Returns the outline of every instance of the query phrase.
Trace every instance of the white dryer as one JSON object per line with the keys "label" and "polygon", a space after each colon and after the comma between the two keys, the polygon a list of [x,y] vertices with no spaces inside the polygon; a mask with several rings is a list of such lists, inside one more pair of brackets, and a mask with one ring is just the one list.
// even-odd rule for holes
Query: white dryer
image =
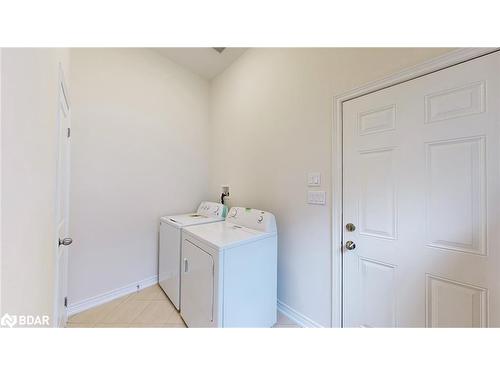
{"label": "white dryer", "polygon": [[212,202],[202,202],[199,206],[197,212],[188,214],[169,216],[165,216],[160,219],[159,254],[159,284],[177,309],[179,310],[180,304],[180,281],[181,259],[181,230],[185,227],[209,223],[224,220],[227,209],[223,204]]}
{"label": "white dryer", "polygon": [[271,213],[250,208],[232,207],[229,211],[226,221],[184,228],[182,238],[181,305],[181,316],[189,327],[271,327],[276,323],[277,315],[277,234],[275,217]]}

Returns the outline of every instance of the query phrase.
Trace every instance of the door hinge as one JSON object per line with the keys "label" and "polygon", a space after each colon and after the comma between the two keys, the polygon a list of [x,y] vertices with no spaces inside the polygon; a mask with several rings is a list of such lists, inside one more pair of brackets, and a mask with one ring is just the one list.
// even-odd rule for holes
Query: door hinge
{"label": "door hinge", "polygon": [[68,305],[68,301],[66,296],[64,299],[64,307],[67,307]]}
{"label": "door hinge", "polygon": [[67,137],[70,138],[71,134],[71,128],[67,128]]}

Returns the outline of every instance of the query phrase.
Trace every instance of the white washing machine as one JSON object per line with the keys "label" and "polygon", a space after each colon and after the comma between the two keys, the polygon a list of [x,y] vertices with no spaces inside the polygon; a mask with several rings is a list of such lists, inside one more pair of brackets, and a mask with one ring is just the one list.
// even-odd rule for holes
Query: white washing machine
{"label": "white washing machine", "polygon": [[271,327],[276,323],[277,315],[277,234],[275,217],[271,213],[254,209],[238,207],[231,207],[225,221],[184,228],[182,236],[181,307],[181,315],[189,327]]}
{"label": "white washing machine", "polygon": [[212,202],[202,202],[199,206],[197,212],[188,214],[161,217],[160,222],[159,251],[159,284],[177,309],[179,310],[180,304],[180,281],[181,259],[181,231],[184,227],[197,225],[220,221],[224,220],[227,209],[223,204]]}

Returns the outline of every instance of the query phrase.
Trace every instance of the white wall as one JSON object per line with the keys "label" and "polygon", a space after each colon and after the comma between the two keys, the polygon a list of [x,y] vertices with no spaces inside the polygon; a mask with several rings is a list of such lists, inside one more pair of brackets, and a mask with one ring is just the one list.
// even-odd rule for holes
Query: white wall
{"label": "white wall", "polygon": [[157,274],[157,229],[159,216],[166,214],[188,212],[195,209],[200,200],[207,198],[208,160],[208,121],[209,85],[207,81],[189,72],[152,50],[144,49],[73,49],[71,53],[72,147],[71,210],[70,226],[74,244],[70,250],[69,283],[69,303],[73,304]]}
{"label": "white wall", "polygon": [[[71,227],[74,243],[70,251],[70,304],[157,274],[157,219],[161,214],[191,211],[199,200],[217,198],[221,183],[230,183],[232,204],[257,207],[276,213],[279,229],[279,297],[282,302],[320,324],[329,326],[331,301],[330,290],[331,207],[306,205],[306,174],[311,171],[322,172],[322,189],[330,193],[332,97],[356,86],[443,53],[444,49],[251,49],[210,84],[148,49],[78,49],[71,52],[70,92],[73,116],[72,157]],[[3,49],[0,56],[1,130],[1,234],[0,292],[2,312],[17,314],[52,314],[54,285],[54,209],[55,201],[57,88],[58,62],[68,71],[69,53],[63,49]]]}
{"label": "white wall", "polygon": [[268,210],[276,215],[279,233],[279,262],[278,297],[284,303],[320,325],[329,326],[331,315],[331,211],[330,201],[326,206],[312,206],[307,204],[307,172],[322,172],[322,189],[331,194],[331,137],[333,96],[365,83],[436,56],[448,51],[443,49],[329,49],[250,49],[222,74],[213,80],[211,92],[211,156],[213,168],[211,172],[211,193],[216,194],[224,182],[230,185],[232,204]]}
{"label": "white wall", "polygon": [[54,304],[54,274],[56,241],[55,232],[56,155],[57,135],[58,67],[60,61],[67,72],[69,55],[67,49],[14,49],[4,48],[1,55],[1,122],[2,130],[1,149],[2,177],[1,181],[2,217],[2,245],[1,281],[2,313],[17,314],[48,314],[52,316]]}

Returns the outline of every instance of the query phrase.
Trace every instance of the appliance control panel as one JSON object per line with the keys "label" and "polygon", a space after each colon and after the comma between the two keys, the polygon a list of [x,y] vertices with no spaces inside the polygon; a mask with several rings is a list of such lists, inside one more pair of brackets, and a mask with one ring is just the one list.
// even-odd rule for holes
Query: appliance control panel
{"label": "appliance control panel", "polygon": [[223,218],[226,217],[227,210],[226,208],[223,204],[214,202],[203,201],[200,204],[197,211],[197,214],[202,215],[208,217],[219,217]]}
{"label": "appliance control panel", "polygon": [[265,232],[276,232],[276,221],[274,215],[268,212],[260,210],[250,208],[240,207],[232,207],[227,214],[226,221],[236,225],[253,229]]}

